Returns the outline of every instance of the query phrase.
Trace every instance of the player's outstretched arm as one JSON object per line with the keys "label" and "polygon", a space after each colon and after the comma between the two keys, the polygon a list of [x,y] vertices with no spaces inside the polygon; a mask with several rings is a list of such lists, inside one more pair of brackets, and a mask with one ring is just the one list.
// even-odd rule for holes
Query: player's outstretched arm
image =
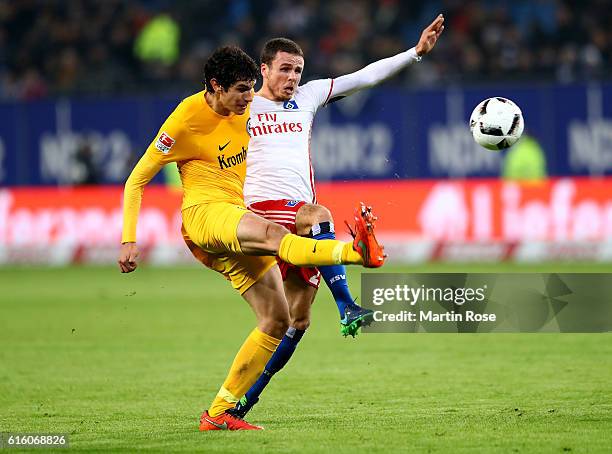
{"label": "player's outstretched arm", "polygon": [[424,29],[418,42],[415,47],[394,56],[377,61],[368,65],[360,70],[350,74],[341,76],[334,80],[331,94],[328,102],[332,102],[362,89],[369,88],[396,74],[413,62],[418,60],[432,50],[444,29],[444,18],[441,13],[429,26]]}
{"label": "player's outstretched arm", "polygon": [[137,268],[138,249],[136,243],[136,229],[138,216],[140,209],[144,187],[159,171],[163,166],[152,159],[149,155],[145,153],[133,170],[126,182],[124,192],[123,217],[123,225],[122,240],[118,263],[121,273],[128,273],[133,271]]}

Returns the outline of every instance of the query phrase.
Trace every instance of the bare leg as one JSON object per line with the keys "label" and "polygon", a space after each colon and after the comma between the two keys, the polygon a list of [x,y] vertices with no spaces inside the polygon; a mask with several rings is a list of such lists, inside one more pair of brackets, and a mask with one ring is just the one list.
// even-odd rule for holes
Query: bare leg
{"label": "bare leg", "polygon": [[341,264],[358,264],[363,265],[363,256],[353,248],[353,242],[346,243],[339,241],[328,239],[320,241],[291,234],[287,229],[252,213],[246,213],[240,220],[237,231],[237,236],[243,253],[253,255],[276,255],[289,263],[300,266],[319,266]]}
{"label": "bare leg", "polygon": [[208,411],[208,415],[215,417],[234,407],[238,401],[256,381],[279,344],[287,329],[289,320],[289,311],[282,284],[282,278],[278,266],[274,266],[257,282],[242,295],[251,306],[256,315],[259,327],[252,331],[238,352],[223,384]]}
{"label": "bare leg", "polygon": [[[330,290],[337,305],[341,321],[341,332],[345,335],[355,335],[364,318],[371,318],[371,313],[357,306],[348,286],[346,269],[342,264],[318,267],[322,275],[322,279]],[[312,204],[304,204],[298,211],[296,215],[296,227],[299,235],[311,235],[316,239],[335,239],[335,234],[332,216],[329,210],[323,206]],[[357,324],[347,327],[356,320],[358,320]]]}
{"label": "bare leg", "polygon": [[260,395],[273,376],[284,367],[292,356],[298,344],[310,323],[310,309],[316,294],[316,289],[306,283],[294,274],[289,274],[285,282],[285,291],[289,299],[291,319],[290,325],[279,346],[266,365],[264,371],[232,412],[238,416],[243,417],[259,399]]}
{"label": "bare leg", "polygon": [[301,279],[294,274],[290,273],[284,283],[285,294],[289,303],[289,307],[290,319],[289,326],[301,331],[305,331],[310,326],[310,311],[316,295],[317,289],[307,284]]}
{"label": "bare leg", "polygon": [[246,213],[239,222],[237,233],[241,248],[244,254],[251,255],[277,255],[279,246],[282,239],[285,235],[290,234],[289,230],[282,226],[267,220],[253,213]]}
{"label": "bare leg", "polygon": [[284,293],[282,277],[278,266],[274,266],[258,281],[242,295],[252,308],[256,316],[258,324],[258,328],[263,332],[273,337],[280,339],[285,333],[289,323],[289,310],[287,300]]}
{"label": "bare leg", "polygon": [[296,226],[297,234],[303,236],[310,235],[312,227],[322,222],[334,222],[330,211],[325,206],[314,204],[305,204],[296,212]]}

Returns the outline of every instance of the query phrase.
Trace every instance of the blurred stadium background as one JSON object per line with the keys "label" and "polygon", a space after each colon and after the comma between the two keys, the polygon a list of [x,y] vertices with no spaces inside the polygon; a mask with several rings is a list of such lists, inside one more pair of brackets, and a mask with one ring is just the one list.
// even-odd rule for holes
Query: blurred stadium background
{"label": "blurred stadium background", "polygon": [[[218,44],[237,43],[256,58],[263,41],[277,35],[296,39],[307,53],[304,80],[343,74],[413,46],[422,28],[441,10],[446,16],[447,30],[432,54],[388,82],[321,110],[315,124],[312,146],[320,202],[331,207],[339,226],[359,199],[372,204],[380,214],[380,232],[394,261],[417,263],[433,261],[612,261],[612,200],[612,84],[612,2],[605,0],[581,2],[566,0],[460,2],[452,0],[425,2],[390,0],[322,1],[249,0],[213,1],[25,0],[0,3],[0,263],[114,263],[121,226],[121,185],[166,116],[183,97],[200,89],[204,59]],[[173,187],[173,173],[160,174],[145,196],[139,228],[145,259],[164,264],[192,262],[181,242],[178,225],[180,192]],[[504,153],[489,152],[474,144],[467,126],[469,115],[479,101],[492,95],[512,98],[524,111],[526,138]]]}

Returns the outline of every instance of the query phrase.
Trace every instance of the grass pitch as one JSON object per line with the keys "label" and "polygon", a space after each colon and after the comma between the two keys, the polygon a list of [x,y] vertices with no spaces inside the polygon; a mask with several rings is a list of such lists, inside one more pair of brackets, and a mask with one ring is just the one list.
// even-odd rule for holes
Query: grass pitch
{"label": "grass pitch", "polygon": [[[339,335],[338,314],[326,288],[321,290],[313,311],[313,324],[287,367],[275,377],[248,419],[267,428],[262,432],[198,432],[197,419],[219,388],[236,351],[255,323],[250,310],[221,277],[202,268],[142,268],[128,276],[110,268],[32,269],[0,269],[0,432],[69,433],[71,451],[120,451],[153,450],[161,452],[358,452],[612,452],[612,337],[608,334],[369,334],[346,340]],[[500,267],[425,267],[417,271],[574,271],[610,272],[610,267],[573,266],[532,268]],[[359,271],[352,268],[350,277],[357,295]],[[412,271],[417,269],[385,267],[387,272]]]}

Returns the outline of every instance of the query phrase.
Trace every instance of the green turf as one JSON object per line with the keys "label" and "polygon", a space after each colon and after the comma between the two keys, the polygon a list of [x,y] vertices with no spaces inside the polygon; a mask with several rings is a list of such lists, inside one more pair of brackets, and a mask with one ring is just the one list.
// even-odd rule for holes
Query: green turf
{"label": "green turf", "polygon": [[[266,432],[198,432],[196,420],[215,394],[239,345],[255,322],[247,306],[217,274],[199,268],[142,269],[128,276],[107,268],[33,269],[0,269],[0,431],[70,433],[71,451],[134,450],[229,452],[398,452],[612,452],[612,337],[608,334],[577,335],[573,334],[367,334],[351,340],[340,337],[336,308],[324,288],[313,309],[313,324],[292,361],[273,381],[249,419],[266,427]],[[425,271],[610,271],[610,267],[568,266],[518,268],[513,266],[487,267],[425,267]],[[351,272],[352,283],[358,288],[358,271]],[[402,271],[408,268],[390,268],[386,271]]]}

